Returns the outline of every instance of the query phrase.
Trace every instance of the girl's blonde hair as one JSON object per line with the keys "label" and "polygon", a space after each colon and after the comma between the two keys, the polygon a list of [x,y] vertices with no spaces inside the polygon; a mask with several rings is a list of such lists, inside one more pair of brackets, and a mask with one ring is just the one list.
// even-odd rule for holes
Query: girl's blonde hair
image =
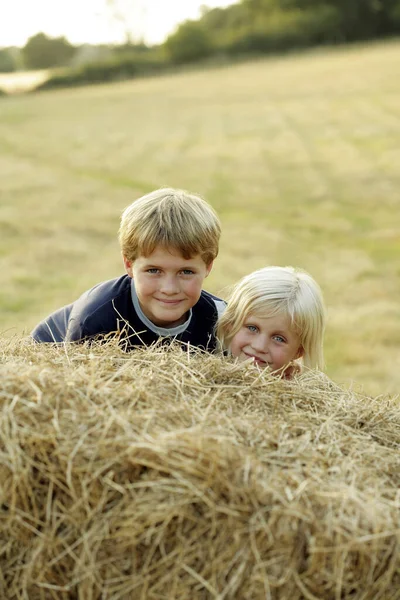
{"label": "girl's blonde hair", "polygon": [[309,367],[322,369],[324,365],[323,352],[323,338],[325,326],[325,309],[321,289],[312,277],[304,271],[290,267],[281,267],[273,266],[260,269],[242,278],[233,288],[229,298],[226,309],[219,319],[216,329],[216,334],[222,349],[229,350],[232,339],[240,329],[245,321],[250,316],[256,316],[260,318],[267,318],[280,314],[287,315],[300,338],[304,352],[303,356],[304,364]]}
{"label": "girl's blonde hair", "polygon": [[179,251],[185,259],[189,259],[199,253],[207,266],[215,259],[218,253],[219,241],[221,230],[219,218],[213,208],[201,197],[182,190],[170,188],[160,188],[140,198],[127,207],[122,214],[119,232],[119,241],[123,256],[132,262],[140,256],[149,256],[158,245]]}

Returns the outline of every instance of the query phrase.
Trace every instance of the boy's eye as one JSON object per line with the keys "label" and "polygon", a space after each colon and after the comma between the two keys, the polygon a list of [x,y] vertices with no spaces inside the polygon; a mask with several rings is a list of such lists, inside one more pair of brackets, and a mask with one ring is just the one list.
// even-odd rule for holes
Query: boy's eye
{"label": "boy's eye", "polygon": [[189,269],[184,269],[181,271],[183,275],[190,275],[194,274],[193,270]]}
{"label": "boy's eye", "polygon": [[146,270],[146,272],[151,274],[155,274],[159,273],[159,269],[155,268],[150,268]]}

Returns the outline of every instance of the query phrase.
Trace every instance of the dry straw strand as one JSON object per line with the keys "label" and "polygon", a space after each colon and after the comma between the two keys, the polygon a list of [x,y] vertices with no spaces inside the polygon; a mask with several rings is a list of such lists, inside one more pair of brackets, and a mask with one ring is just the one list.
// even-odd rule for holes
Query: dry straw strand
{"label": "dry straw strand", "polygon": [[252,367],[175,344],[160,344],[125,354],[115,341],[87,344],[38,345],[26,339],[0,340],[0,595],[7,600],[98,600],[159,599],[280,600],[400,600],[400,403],[398,397],[367,397],[337,385],[319,372],[307,371],[292,381],[282,381]]}

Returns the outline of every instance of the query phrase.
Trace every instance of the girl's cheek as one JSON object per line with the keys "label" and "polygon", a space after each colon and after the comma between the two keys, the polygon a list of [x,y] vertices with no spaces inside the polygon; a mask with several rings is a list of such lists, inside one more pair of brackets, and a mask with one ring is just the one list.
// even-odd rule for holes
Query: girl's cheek
{"label": "girl's cheek", "polygon": [[239,355],[238,349],[236,341],[235,336],[231,342],[229,349],[229,352],[232,357],[237,358]]}

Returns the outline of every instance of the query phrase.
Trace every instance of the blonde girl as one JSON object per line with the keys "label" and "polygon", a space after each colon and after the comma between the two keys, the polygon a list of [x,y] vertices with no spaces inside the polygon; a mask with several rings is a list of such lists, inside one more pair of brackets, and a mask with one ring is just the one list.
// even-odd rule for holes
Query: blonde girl
{"label": "blonde girl", "polygon": [[281,267],[273,266],[260,269],[244,277],[234,286],[227,303],[227,307],[218,320],[216,334],[222,349],[240,361],[251,360],[261,368],[269,367],[272,372],[290,379],[299,369],[297,362],[293,369],[293,362],[300,358],[305,367],[323,369],[323,337],[325,326],[325,310],[321,289],[312,277],[304,271],[290,267]]}

